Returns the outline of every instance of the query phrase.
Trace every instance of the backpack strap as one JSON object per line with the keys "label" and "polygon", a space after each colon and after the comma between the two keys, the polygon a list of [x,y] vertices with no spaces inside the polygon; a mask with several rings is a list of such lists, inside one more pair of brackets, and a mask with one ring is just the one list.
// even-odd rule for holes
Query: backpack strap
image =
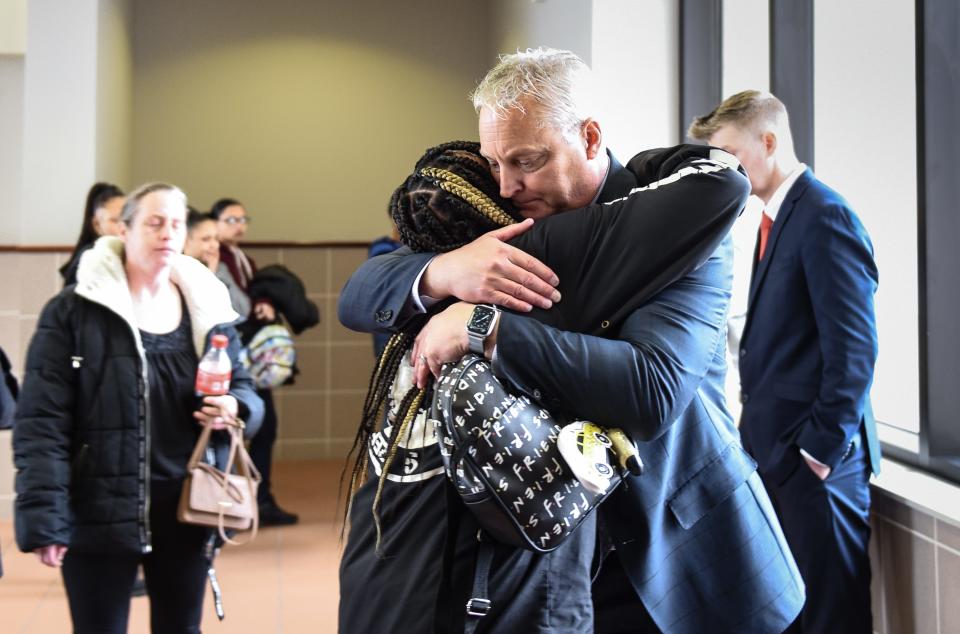
{"label": "backpack strap", "polygon": [[473,634],[480,623],[480,619],[488,614],[492,608],[492,603],[489,598],[488,583],[490,571],[494,555],[494,544],[489,538],[484,539],[481,530],[478,534],[479,541],[473,587],[471,595],[466,604],[466,614],[464,634]]}

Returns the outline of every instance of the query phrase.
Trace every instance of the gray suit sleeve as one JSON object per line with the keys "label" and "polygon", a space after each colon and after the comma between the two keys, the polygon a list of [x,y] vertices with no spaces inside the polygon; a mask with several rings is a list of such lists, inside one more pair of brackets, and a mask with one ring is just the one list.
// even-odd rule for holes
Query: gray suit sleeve
{"label": "gray suit sleeve", "polygon": [[338,317],[343,325],[355,331],[392,333],[403,329],[424,315],[417,312],[411,301],[411,293],[414,281],[422,269],[435,255],[431,253],[415,253],[405,246],[392,252],[369,259],[352,275],[341,291],[338,306]]}

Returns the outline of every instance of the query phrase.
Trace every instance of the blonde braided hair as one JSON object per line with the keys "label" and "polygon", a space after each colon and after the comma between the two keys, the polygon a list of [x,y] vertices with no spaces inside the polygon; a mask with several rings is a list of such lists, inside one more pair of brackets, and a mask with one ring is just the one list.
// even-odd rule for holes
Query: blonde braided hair
{"label": "blonde braided hair", "polygon": [[[389,205],[390,214],[397,226],[401,241],[414,251],[440,253],[454,250],[489,231],[523,220],[510,203],[499,196],[499,186],[491,175],[487,160],[479,153],[479,144],[475,142],[455,141],[428,149],[418,162],[413,172],[394,192]],[[341,478],[341,485],[349,469],[349,499],[345,507],[344,530],[350,517],[354,493],[367,481],[370,440],[386,417],[386,409],[403,356],[409,354],[420,324],[393,336],[382,353],[372,374],[359,428],[347,459],[348,465]],[[396,427],[389,439],[371,510],[377,533],[376,548],[379,555],[383,531],[379,512],[389,471],[401,446],[407,441],[421,405],[432,401],[432,386],[421,390],[414,386],[400,399],[395,416]]]}
{"label": "blonde braided hair", "polygon": [[497,204],[481,191],[459,176],[445,169],[433,167],[429,167],[419,170],[421,174],[437,179],[437,184],[441,189],[459,197],[472,207],[482,213],[494,222],[502,226],[513,224],[516,220],[507,215]]}

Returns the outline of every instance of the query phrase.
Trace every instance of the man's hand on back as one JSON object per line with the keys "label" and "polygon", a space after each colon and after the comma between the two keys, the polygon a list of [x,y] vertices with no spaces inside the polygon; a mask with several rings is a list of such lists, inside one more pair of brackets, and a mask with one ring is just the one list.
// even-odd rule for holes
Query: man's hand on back
{"label": "man's hand on back", "polygon": [[510,245],[505,242],[533,227],[533,221],[529,219],[522,222],[489,232],[460,248],[437,256],[428,266],[421,280],[419,293],[437,299],[455,297],[468,302],[496,304],[516,311],[527,312],[535,306],[548,309],[561,298],[555,287],[559,282],[555,273],[537,259]]}

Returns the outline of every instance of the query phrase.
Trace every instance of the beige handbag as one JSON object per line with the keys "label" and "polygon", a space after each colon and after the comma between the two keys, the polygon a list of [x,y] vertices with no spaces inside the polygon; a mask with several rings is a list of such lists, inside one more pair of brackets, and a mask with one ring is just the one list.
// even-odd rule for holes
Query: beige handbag
{"label": "beige handbag", "polygon": [[[222,472],[214,466],[200,461],[210,441],[211,427],[205,425],[187,465],[187,473],[178,507],[177,518],[184,523],[216,528],[224,541],[235,545],[248,542],[256,537],[258,526],[257,490],[262,478],[253,464],[244,446],[242,438],[242,423],[228,423],[226,430],[230,436],[230,446],[226,469]],[[251,530],[250,538],[244,542],[233,541],[226,534],[226,529]],[[235,464],[238,473],[230,473]]]}

